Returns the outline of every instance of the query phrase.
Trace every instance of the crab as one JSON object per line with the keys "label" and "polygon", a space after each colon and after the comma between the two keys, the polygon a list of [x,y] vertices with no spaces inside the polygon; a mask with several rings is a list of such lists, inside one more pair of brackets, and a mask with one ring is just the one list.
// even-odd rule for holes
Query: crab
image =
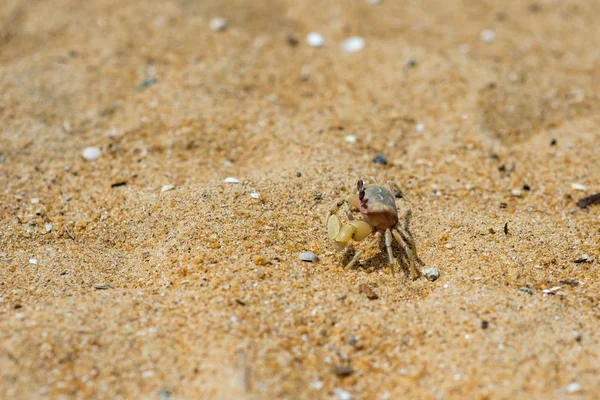
{"label": "crab", "polygon": [[[403,250],[405,260],[412,279],[417,279],[420,275],[420,271],[415,264],[424,264],[419,258],[414,240],[409,231],[410,210],[406,213],[403,227],[399,221],[398,210],[395,202],[394,195],[395,189],[402,193],[398,186],[392,181],[387,181],[387,187],[378,185],[376,181],[374,185],[365,185],[361,179],[357,181],[357,193],[339,198],[330,208],[327,214],[326,220],[329,238],[336,250],[343,250],[352,240],[360,242],[371,236],[365,247],[357,252],[350,262],[343,268],[347,269],[353,268],[365,250],[378,245],[383,234],[385,240],[391,273],[395,273],[394,266],[396,262],[392,252],[392,239],[396,240]],[[344,222],[336,215],[342,207],[349,222]],[[351,211],[359,211],[363,219],[356,219]]]}

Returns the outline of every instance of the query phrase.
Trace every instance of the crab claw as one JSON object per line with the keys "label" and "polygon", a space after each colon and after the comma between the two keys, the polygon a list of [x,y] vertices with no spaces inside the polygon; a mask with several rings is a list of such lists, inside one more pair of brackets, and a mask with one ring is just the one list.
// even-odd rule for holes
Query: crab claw
{"label": "crab claw", "polygon": [[360,220],[353,220],[344,225],[336,215],[331,215],[328,220],[328,234],[336,250],[341,250],[352,240],[361,241],[367,237],[372,231],[372,227],[364,221]]}

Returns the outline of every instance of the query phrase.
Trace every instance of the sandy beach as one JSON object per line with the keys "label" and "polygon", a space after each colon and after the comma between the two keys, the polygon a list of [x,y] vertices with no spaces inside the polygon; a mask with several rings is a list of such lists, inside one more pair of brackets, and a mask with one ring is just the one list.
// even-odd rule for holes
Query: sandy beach
{"label": "sandy beach", "polygon": [[[600,3],[595,1],[378,1],[207,0],[157,1],[7,0],[0,7],[0,399],[163,399],[595,399],[600,394],[600,204],[577,203],[600,190]],[[384,244],[363,253],[358,269],[343,269],[364,241],[337,252],[329,240],[324,218],[335,199],[355,192],[359,178],[370,184],[394,180],[404,195],[396,200],[401,218],[411,210],[410,229],[425,267],[438,269],[440,278],[410,280],[406,266],[390,275]],[[316,263],[299,260],[303,251],[316,254]],[[402,247],[393,245],[394,256],[402,260]]]}

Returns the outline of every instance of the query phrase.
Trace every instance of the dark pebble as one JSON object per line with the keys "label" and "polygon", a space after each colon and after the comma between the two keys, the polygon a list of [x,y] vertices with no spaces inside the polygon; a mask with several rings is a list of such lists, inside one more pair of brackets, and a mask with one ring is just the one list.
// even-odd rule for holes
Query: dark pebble
{"label": "dark pebble", "polygon": [[550,144],[551,146],[555,146],[557,144],[557,140],[556,139],[552,139]]}
{"label": "dark pebble", "polygon": [[501,172],[505,172],[506,170],[506,169],[505,165],[502,165],[498,167],[498,170]]}
{"label": "dark pebble", "polygon": [[481,329],[485,329],[484,330],[488,328],[489,326],[489,322],[486,320],[482,320],[481,323]]}
{"label": "dark pebble", "polygon": [[523,190],[528,191],[532,190],[531,189],[531,188],[528,184],[524,184],[523,186]]}
{"label": "dark pebble", "polygon": [[383,153],[380,153],[380,154],[374,157],[372,161],[375,163],[379,164],[386,165],[389,163]]}
{"label": "dark pebble", "polygon": [[339,377],[347,377],[353,374],[354,372],[353,368],[350,366],[338,366],[334,368],[334,374]]}
{"label": "dark pebble", "polygon": [[297,172],[296,175],[296,177],[301,177],[302,175],[302,173],[301,172]]}
{"label": "dark pebble", "polygon": [[116,182],[111,184],[111,188],[113,188],[127,185],[127,182],[125,181],[118,181],[120,182]]}

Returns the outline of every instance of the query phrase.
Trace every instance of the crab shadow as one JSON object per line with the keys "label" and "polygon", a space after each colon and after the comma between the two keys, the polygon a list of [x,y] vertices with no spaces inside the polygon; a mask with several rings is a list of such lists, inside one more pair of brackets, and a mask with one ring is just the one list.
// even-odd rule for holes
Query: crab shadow
{"label": "crab shadow", "polygon": [[[374,272],[387,269],[389,267],[387,251],[385,245],[385,239],[382,237],[378,246],[378,251],[377,253],[369,257],[372,252],[377,251],[374,248],[363,255],[352,269],[355,270],[363,270],[369,272]],[[396,273],[400,273],[409,278],[410,274],[407,255],[398,243],[394,241],[392,244],[392,252],[394,257],[397,262],[397,266],[395,266]],[[343,268],[350,262],[360,248],[361,244],[355,243],[353,246],[346,249],[340,262],[340,267]],[[416,268],[421,268],[418,264]],[[368,258],[364,258],[365,254]]]}

